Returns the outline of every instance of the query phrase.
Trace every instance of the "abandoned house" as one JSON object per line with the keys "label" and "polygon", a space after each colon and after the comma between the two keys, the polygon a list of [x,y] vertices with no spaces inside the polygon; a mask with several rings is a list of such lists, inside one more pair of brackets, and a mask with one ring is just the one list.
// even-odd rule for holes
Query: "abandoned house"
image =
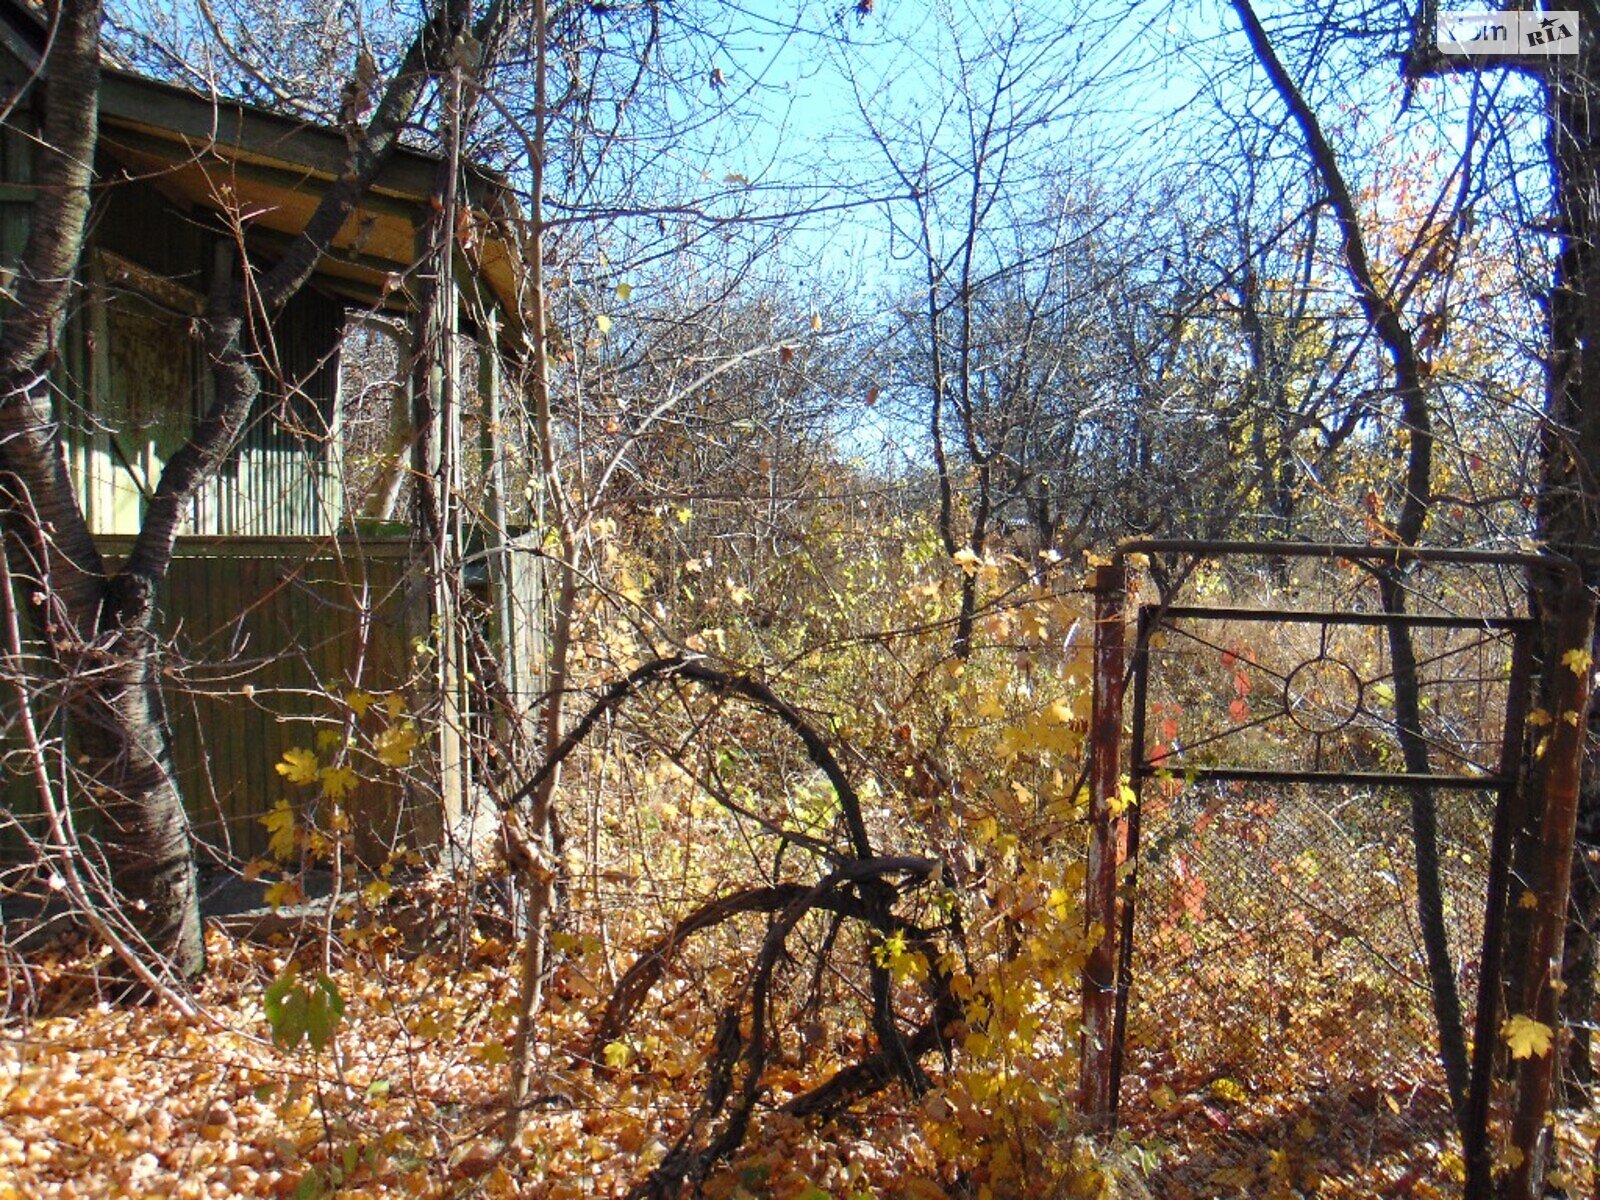
{"label": "abandoned house", "polygon": [[[436,843],[474,794],[470,731],[490,720],[468,663],[488,655],[505,699],[492,718],[503,726],[532,707],[540,624],[538,554],[509,532],[497,409],[503,361],[517,353],[519,331],[513,201],[487,173],[465,172],[466,214],[483,232],[458,242],[450,269],[458,302],[438,306],[437,328],[420,330],[414,285],[441,160],[406,148],[391,159],[310,282],[277,317],[259,354],[264,386],[241,443],[194,503],[159,602],[171,755],[200,844],[236,863],[261,853],[267,838],[260,817],[298,791],[276,768],[286,752],[368,720],[411,721],[419,745],[408,770],[362,777],[349,802],[362,857]],[[219,240],[242,246],[257,270],[297,235],[348,156],[346,133],[200,94],[108,66],[103,75],[96,187],[78,295],[61,352],[58,409],[71,472],[85,515],[109,560],[126,551],[163,466],[206,406],[209,380],[196,330]],[[0,271],[17,261],[26,235],[43,28],[29,11],[8,0],[0,6],[0,89],[15,102],[0,132]],[[416,460],[409,348],[432,336],[459,403],[422,406],[447,426],[431,431],[432,461]],[[422,472],[472,484],[440,491],[474,498],[451,514],[439,545],[422,545],[396,498]],[[355,345],[365,355],[363,431],[353,436],[342,358]],[[39,802],[10,770],[6,798],[13,850]],[[372,360],[387,361],[390,377],[372,382]],[[388,427],[374,437],[373,395]]]}

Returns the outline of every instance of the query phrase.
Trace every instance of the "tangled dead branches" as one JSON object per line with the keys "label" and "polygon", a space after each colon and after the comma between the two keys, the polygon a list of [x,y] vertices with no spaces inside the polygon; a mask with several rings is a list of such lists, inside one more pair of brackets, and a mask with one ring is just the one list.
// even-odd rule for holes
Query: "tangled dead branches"
{"label": "tangled dead branches", "polygon": [[[929,1085],[920,1061],[935,1050],[949,1054],[948,1039],[963,1010],[952,989],[946,954],[960,930],[954,919],[930,928],[904,916],[908,896],[935,886],[947,874],[933,858],[879,853],[874,850],[859,795],[824,738],[803,715],[759,680],[719,671],[697,660],[675,657],[650,661],[608,687],[543,766],[508,801],[513,805],[533,794],[606,716],[649,684],[669,681],[693,683],[717,695],[735,697],[775,717],[800,740],[811,763],[826,777],[837,798],[845,845],[811,845],[826,870],[814,883],[788,882],[737,889],[697,908],[639,956],[617,984],[596,1023],[590,1045],[591,1063],[604,1071],[604,1048],[623,1035],[639,1008],[692,941],[743,915],[762,914],[767,922],[758,951],[720,1003],[701,1098],[661,1162],[632,1190],[632,1197],[662,1200],[698,1183],[741,1144],[766,1087],[766,1069],[780,1052],[781,1023],[776,1019],[776,977],[781,965],[796,962],[794,932],[808,914],[826,914],[830,932],[811,953],[811,978],[818,982],[842,952],[838,932],[849,923],[859,927],[870,1000],[868,1053],[783,1105],[790,1115],[829,1119],[865,1096],[897,1081],[917,1095]],[[891,969],[886,945],[923,963],[913,1015]],[[794,841],[816,841],[795,830]]]}

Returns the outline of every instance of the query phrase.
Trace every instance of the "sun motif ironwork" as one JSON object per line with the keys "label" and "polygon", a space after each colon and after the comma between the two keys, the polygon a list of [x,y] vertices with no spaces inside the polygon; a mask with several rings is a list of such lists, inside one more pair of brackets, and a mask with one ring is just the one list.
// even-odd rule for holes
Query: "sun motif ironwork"
{"label": "sun motif ironwork", "polygon": [[[1144,608],[1140,635],[1152,642],[1135,666],[1136,737],[1145,737],[1144,696],[1154,660],[1179,664],[1182,677],[1210,682],[1216,702],[1163,710],[1159,737],[1136,747],[1135,777],[1164,772],[1191,778],[1401,784],[1410,778],[1398,764],[1393,669],[1387,653],[1389,626],[1404,624],[1413,636],[1422,706],[1422,735],[1434,764],[1428,778],[1436,785],[1478,788],[1497,784],[1500,750],[1498,731],[1478,727],[1481,714],[1505,708],[1512,641],[1525,634],[1526,620],[1319,610],[1295,612],[1198,605]],[[1273,652],[1299,643],[1299,651],[1274,662]],[[1248,626],[1273,630],[1272,636],[1250,636]],[[1443,692],[1452,688],[1457,700],[1447,703]]]}
{"label": "sun motif ironwork", "polygon": [[1289,719],[1306,732],[1316,735],[1334,734],[1349,725],[1362,712],[1365,684],[1356,669],[1339,658],[1323,653],[1302,663],[1291,671],[1283,681],[1283,708]]}

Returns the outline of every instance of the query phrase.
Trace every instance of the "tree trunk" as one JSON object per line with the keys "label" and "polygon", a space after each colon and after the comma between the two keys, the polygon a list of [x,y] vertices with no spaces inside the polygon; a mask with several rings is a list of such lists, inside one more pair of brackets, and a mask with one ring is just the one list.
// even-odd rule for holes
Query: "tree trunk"
{"label": "tree trunk", "polygon": [[46,105],[37,163],[38,191],[18,272],[15,303],[5,311],[0,349],[0,486],[12,572],[32,602],[24,606],[65,682],[65,701],[75,739],[74,760],[84,792],[99,813],[116,907],[157,956],[188,977],[205,965],[185,811],[171,775],[150,668],[150,587],[110,580],[75,497],[53,408],[51,380],[83,244],[98,123],[100,2],[96,0],[64,0],[44,72]]}
{"label": "tree trunk", "polygon": [[1592,1033],[1595,1005],[1596,936],[1600,933],[1600,761],[1600,737],[1595,728],[1596,711],[1592,705],[1580,788],[1577,824],[1574,837],[1570,902],[1564,940],[1562,1014],[1570,1033],[1561,1080],[1560,1103],[1566,1108],[1588,1107],[1593,1080]]}
{"label": "tree trunk", "polygon": [[143,937],[152,956],[186,977],[196,977],[205,967],[197,882],[186,811],[172,771],[151,654],[153,639],[147,628],[151,613],[148,603],[130,613],[116,603],[114,593],[128,590],[120,578],[110,587],[106,611],[126,624],[111,634],[106,660],[69,702],[79,758],[100,822],[100,839],[125,916]]}

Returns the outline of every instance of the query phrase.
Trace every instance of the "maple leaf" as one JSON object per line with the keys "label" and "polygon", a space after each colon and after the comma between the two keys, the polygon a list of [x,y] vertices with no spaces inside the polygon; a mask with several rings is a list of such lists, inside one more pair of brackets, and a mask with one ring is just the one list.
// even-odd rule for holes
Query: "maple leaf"
{"label": "maple leaf", "polygon": [[409,763],[412,752],[420,740],[415,727],[409,720],[387,728],[374,739],[374,752],[379,761],[389,766],[399,768]]}
{"label": "maple leaf", "polygon": [[1501,1026],[1501,1035],[1509,1047],[1512,1058],[1519,1059],[1542,1056],[1549,1052],[1553,1041],[1554,1031],[1548,1026],[1524,1014],[1517,1014],[1506,1020]]}
{"label": "maple leaf", "polygon": [[283,906],[298,904],[304,900],[304,893],[296,881],[287,879],[275,882],[266,888],[263,895],[264,902],[275,911]]}
{"label": "maple leaf", "polygon": [[364,718],[368,710],[377,702],[377,698],[370,693],[362,690],[356,690],[346,694],[345,701],[358,718]]}
{"label": "maple leaf", "polygon": [[298,837],[296,816],[294,810],[288,802],[280,799],[271,811],[260,818],[260,822],[269,832],[268,850],[271,855],[281,862],[288,862],[298,850]]}
{"label": "maple leaf", "polygon": [[393,891],[393,885],[384,880],[378,879],[365,884],[361,889],[364,899],[370,904],[377,905],[383,903]]}
{"label": "maple leaf", "polygon": [[282,759],[275,767],[276,771],[290,782],[297,784],[309,784],[317,781],[319,770],[316,754],[310,750],[298,747],[294,747],[284,752]]}
{"label": "maple leaf", "polygon": [[1568,650],[1562,655],[1561,663],[1577,675],[1583,675],[1593,663],[1593,655],[1585,650],[1573,648]]}
{"label": "maple leaf", "polygon": [[359,778],[353,769],[346,765],[324,767],[320,773],[322,795],[330,799],[337,800],[345,799],[358,783]]}

